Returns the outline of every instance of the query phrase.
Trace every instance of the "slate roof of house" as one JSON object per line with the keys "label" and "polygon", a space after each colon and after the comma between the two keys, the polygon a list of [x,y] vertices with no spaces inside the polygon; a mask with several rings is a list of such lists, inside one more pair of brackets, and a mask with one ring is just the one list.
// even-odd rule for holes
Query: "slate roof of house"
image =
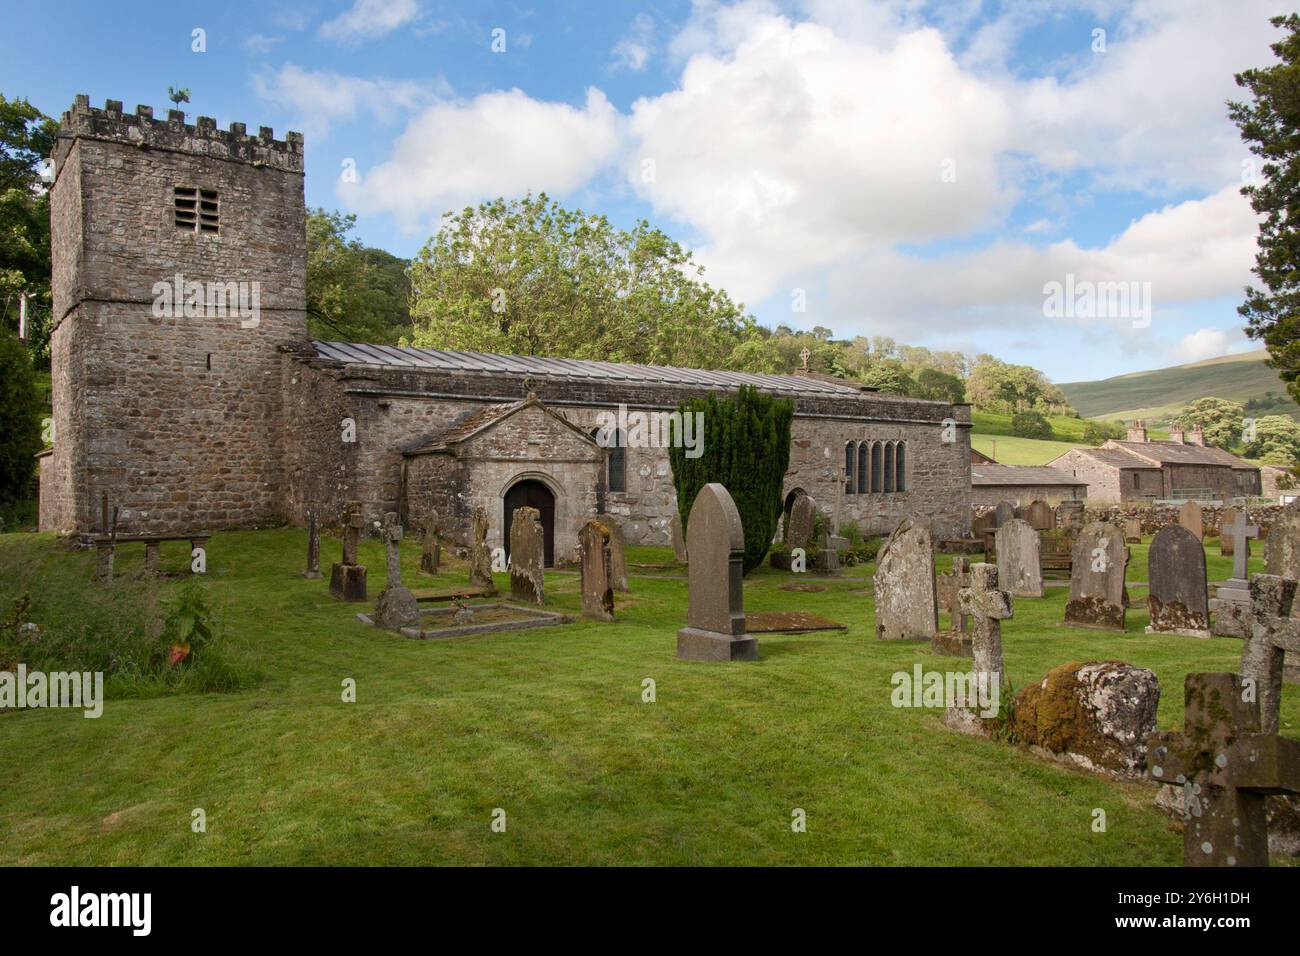
{"label": "slate roof of house", "polygon": [[1194,464],[1224,466],[1245,470],[1255,470],[1256,466],[1243,461],[1225,450],[1209,446],[1169,441],[1130,442],[1124,441],[1109,441],[1105,447],[1116,448],[1130,454],[1162,464]]}
{"label": "slate roof of house", "polygon": [[995,463],[972,463],[971,470],[972,486],[1027,486],[1050,485],[1085,486],[1087,483],[1063,471],[1045,466],[1014,466]]}
{"label": "slate roof of house", "polygon": [[732,388],[747,384],[774,393],[832,395],[846,397],[869,392],[875,397],[886,399],[895,397],[878,393],[867,387],[810,376],[760,374],[585,360],[522,356],[337,342],[312,341],[318,356],[344,363],[470,373],[527,375],[537,378],[625,381],[633,383]]}
{"label": "slate roof of house", "polygon": [[[1100,462],[1122,468],[1136,468],[1159,469],[1159,465],[1118,448],[1096,447],[1081,447],[1072,450],[1092,458]],[[1054,460],[1059,460],[1063,455]]]}

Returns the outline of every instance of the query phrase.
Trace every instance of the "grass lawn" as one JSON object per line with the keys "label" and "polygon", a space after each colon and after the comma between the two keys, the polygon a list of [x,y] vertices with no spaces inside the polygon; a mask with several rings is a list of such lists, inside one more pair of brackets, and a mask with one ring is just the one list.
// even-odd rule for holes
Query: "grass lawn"
{"label": "grass lawn", "polygon": [[[890,677],[920,662],[928,669],[961,669],[968,663],[932,656],[925,645],[874,640],[869,583],[835,580],[820,594],[781,591],[795,576],[762,569],[745,580],[747,610],[807,609],[849,624],[848,632],[761,637],[757,664],[713,665],[675,660],[675,631],[684,621],[686,586],[679,570],[632,577],[632,594],[617,596],[617,620],[431,642],[410,641],[357,623],[358,606],[333,601],[325,581],[303,580],[303,530],[217,534],[210,543],[208,588],[221,613],[229,651],[265,675],[254,688],[233,693],[110,700],[98,721],[72,711],[37,710],[0,713],[0,747],[7,769],[0,795],[0,841],[11,864],[871,864],[1178,865],[1183,839],[1152,805],[1154,787],[1097,779],[998,742],[964,737],[942,728],[937,711],[892,708]],[[1042,600],[1019,600],[1003,631],[1008,676],[1017,689],[1064,661],[1117,658],[1155,670],[1162,684],[1161,727],[1181,727],[1181,681],[1188,670],[1236,670],[1240,641],[1145,635],[1146,613],[1131,611],[1124,635],[1060,627],[1066,589],[1051,588]],[[93,554],[69,552],[52,536],[0,535],[0,612],[27,588],[36,603],[72,605],[89,584]],[[578,576],[556,572],[545,580],[552,608],[578,610]],[[373,597],[384,585],[381,546],[372,540],[361,547]],[[1283,733],[1300,737],[1300,692],[1286,688]],[[630,563],[668,563],[669,550],[631,548]],[[415,575],[419,546],[408,540],[403,552],[407,582],[430,583]],[[132,575],[142,564],[141,548],[123,549],[118,569]],[[1131,580],[1145,580],[1145,545],[1135,546]],[[163,552],[167,568],[186,566],[183,543]],[[795,807],[807,811],[807,833],[790,830]],[[206,811],[207,833],[191,832],[193,809]],[[1107,832],[1092,832],[1093,808],[1107,811]],[[495,807],[506,810],[507,832],[489,829]],[[466,581],[458,564],[439,577],[448,586]],[[1210,546],[1212,579],[1230,567]],[[356,704],[340,700],[346,678],[356,680]],[[641,701],[646,677],[656,681],[657,702]],[[869,566],[845,570],[845,577],[870,578]],[[338,554],[338,541],[325,541],[326,562]]]}
{"label": "grass lawn", "polygon": [[971,433],[971,447],[991,457],[1001,464],[1016,465],[1043,465],[1072,449],[1081,446],[1081,442],[1050,441],[1024,438],[1006,435],[992,435]]}

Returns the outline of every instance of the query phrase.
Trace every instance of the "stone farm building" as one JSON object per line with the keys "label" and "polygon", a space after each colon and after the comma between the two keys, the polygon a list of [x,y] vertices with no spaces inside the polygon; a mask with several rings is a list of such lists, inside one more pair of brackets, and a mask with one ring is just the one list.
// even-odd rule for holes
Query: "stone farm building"
{"label": "stone farm building", "polygon": [[1188,497],[1225,501],[1235,497],[1259,496],[1262,492],[1260,469],[1221,449],[1206,445],[1200,425],[1186,433],[1174,427],[1167,441],[1149,440],[1144,422],[1138,420],[1128,431],[1127,441],[1111,440],[1096,448],[1078,448],[1070,450],[1047,464],[1051,467],[1086,481],[1088,486],[1087,499],[1093,503],[1118,503],[1136,500],[1172,499]]}
{"label": "stone farm building", "polygon": [[971,465],[972,507],[994,507],[1004,500],[1016,505],[1025,506],[1038,499],[1053,505],[1066,500],[1083,500],[1087,495],[1087,483],[1062,470],[1044,466],[1012,466],[989,461],[979,462],[973,460]]}
{"label": "stone farm building", "polygon": [[629,543],[668,544],[675,499],[666,449],[659,447],[604,447],[592,437],[603,412],[671,412],[682,399],[752,385],[795,402],[786,498],[810,493],[836,522],[855,521],[868,533],[889,533],[904,516],[925,518],[945,537],[967,534],[970,513],[969,406],[897,398],[810,374],[766,375],[311,341],[306,330],[303,139],[295,132],[278,141],[265,126],[254,136],[239,122],[222,131],[206,116],[189,126],[180,110],[158,120],[147,106],[126,114],[117,100],[98,110],[81,95],[63,117],[55,153],[51,208],[55,328],[52,335],[54,444],[41,458],[41,529],[81,534],[99,530],[101,494],[125,511],[124,531],[178,533],[305,523],[312,511],[332,525],[346,500],[359,500],[369,521],[393,509],[418,528],[435,509],[449,534],[464,541],[473,508],[483,506],[491,518],[491,544],[503,544],[512,508],[527,503],[543,511],[550,555],[571,558],[582,522],[601,512],[620,517]]}

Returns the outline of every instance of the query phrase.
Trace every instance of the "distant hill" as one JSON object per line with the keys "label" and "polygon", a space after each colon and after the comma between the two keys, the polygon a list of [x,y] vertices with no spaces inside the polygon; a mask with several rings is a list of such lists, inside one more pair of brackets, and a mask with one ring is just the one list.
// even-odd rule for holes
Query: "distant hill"
{"label": "distant hill", "polygon": [[1300,407],[1287,396],[1286,387],[1274,370],[1265,365],[1266,350],[1258,350],[1168,368],[1127,374],[1098,381],[1066,383],[1059,386],[1082,417],[1129,420],[1141,417],[1152,424],[1166,424],[1187,402],[1204,397],[1217,397],[1248,404],[1248,413],[1255,415],[1284,414],[1300,419]]}

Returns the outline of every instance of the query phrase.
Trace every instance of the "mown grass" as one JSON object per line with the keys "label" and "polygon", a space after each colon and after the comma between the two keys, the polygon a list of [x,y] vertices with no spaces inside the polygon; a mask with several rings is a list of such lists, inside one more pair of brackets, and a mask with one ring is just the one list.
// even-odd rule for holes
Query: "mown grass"
{"label": "mown grass", "polygon": [[[306,534],[292,529],[216,535],[209,546],[209,590],[223,621],[231,654],[263,674],[260,684],[237,692],[112,700],[98,721],[64,710],[0,714],[0,747],[8,771],[0,795],[0,841],[11,864],[898,864],[1177,865],[1183,840],[1152,805],[1152,786],[1096,779],[1002,743],[964,737],[942,728],[937,712],[891,707],[891,676],[916,664],[943,671],[969,665],[931,655],[926,645],[879,643],[873,636],[868,566],[850,569],[818,594],[780,590],[797,577],[763,568],[745,580],[749,610],[807,609],[847,623],[847,632],[761,637],[757,664],[711,665],[675,660],[675,631],[684,622],[686,586],[679,568],[633,577],[631,595],[618,595],[617,620],[432,642],[411,641],[366,627],[354,617],[361,607],[332,601],[325,582],[300,578]],[[1189,670],[1236,670],[1241,643],[1143,634],[1146,614],[1132,611],[1124,635],[1062,628],[1065,588],[1051,588],[1042,600],[1019,600],[1003,631],[1009,680],[1018,688],[1068,660],[1119,658],[1157,671],[1164,691],[1158,715],[1165,729],[1181,725],[1181,683]],[[0,600],[7,607],[20,583],[15,567],[38,567],[43,590],[72,609],[90,590],[92,554],[68,552],[49,535],[0,537]],[[572,613],[579,609],[577,575],[556,572],[546,578],[550,606]],[[408,582],[463,584],[464,567],[452,565],[435,582],[415,576],[418,548],[408,541],[403,560]],[[383,585],[383,560],[377,542],[362,546],[373,596]],[[1284,733],[1298,734],[1300,701],[1289,686],[1284,699]],[[668,563],[667,549],[630,549],[635,563]],[[1130,579],[1145,580],[1145,547],[1136,546]],[[795,807],[807,811],[807,833],[790,830]],[[489,828],[495,807],[507,811],[505,834]],[[207,832],[191,832],[191,812],[205,810]],[[1107,811],[1106,833],[1092,831],[1093,809]],[[119,569],[132,574],[142,558],[126,550]],[[173,569],[185,565],[182,546],[163,555]],[[341,701],[342,684],[356,680],[356,703]],[[1211,576],[1223,575],[1224,560],[1211,547]],[[646,678],[655,681],[656,702],[642,702]]]}

